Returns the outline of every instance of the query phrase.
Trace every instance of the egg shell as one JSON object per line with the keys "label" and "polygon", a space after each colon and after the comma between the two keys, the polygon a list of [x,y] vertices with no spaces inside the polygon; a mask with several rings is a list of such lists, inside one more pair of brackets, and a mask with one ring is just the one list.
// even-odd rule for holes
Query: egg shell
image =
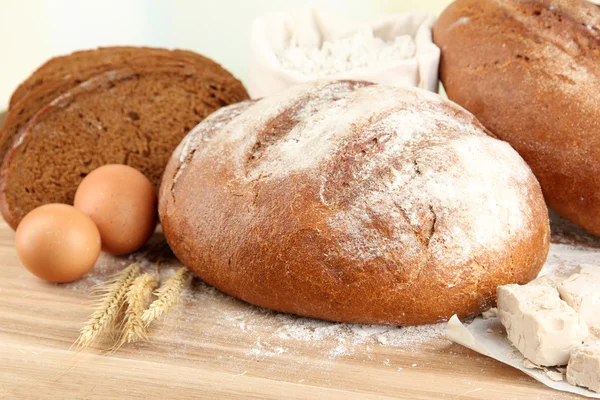
{"label": "egg shell", "polygon": [[100,233],[91,218],[72,206],[61,204],[48,204],[37,208],[28,213],[21,222],[16,230],[15,247],[19,258],[23,265],[33,274],[41,279],[51,282],[61,283],[70,282],[80,278],[92,268],[97,260],[101,249]]}
{"label": "egg shell", "polygon": [[157,196],[155,187],[146,176],[137,170],[127,165],[109,164],[96,169],[86,176],[79,185],[75,196],[74,205],[85,214],[91,217],[99,229],[102,240],[102,249],[108,253],[118,255],[130,253],[142,247],[152,235],[156,227],[157,221]]}

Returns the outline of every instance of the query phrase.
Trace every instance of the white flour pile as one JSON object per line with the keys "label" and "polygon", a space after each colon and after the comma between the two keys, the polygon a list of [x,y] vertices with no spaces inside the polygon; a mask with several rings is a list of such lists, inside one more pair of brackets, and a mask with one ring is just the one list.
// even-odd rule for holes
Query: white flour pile
{"label": "white flour pile", "polygon": [[416,52],[416,45],[414,39],[408,35],[397,36],[393,41],[387,42],[374,36],[372,29],[365,29],[345,38],[323,42],[321,48],[297,46],[292,46],[278,53],[277,57],[284,68],[298,71],[306,75],[316,77],[323,77],[362,68],[377,68],[396,61],[413,58]]}

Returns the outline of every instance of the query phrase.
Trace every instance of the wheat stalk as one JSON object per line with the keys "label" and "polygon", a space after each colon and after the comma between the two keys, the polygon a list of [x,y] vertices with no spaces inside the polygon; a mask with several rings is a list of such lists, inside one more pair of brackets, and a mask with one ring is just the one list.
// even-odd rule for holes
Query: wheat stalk
{"label": "wheat stalk", "polygon": [[131,284],[140,272],[140,267],[138,263],[133,263],[117,274],[111,281],[99,288],[99,290],[103,295],[97,308],[88,319],[80,330],[80,334],[75,343],[80,350],[93,344],[107,327],[113,327],[115,323],[127,292]]}
{"label": "wheat stalk", "polygon": [[151,274],[145,273],[136,278],[130,286],[125,297],[127,308],[125,312],[120,338],[117,345],[117,348],[126,343],[132,343],[141,340],[147,340],[146,329],[146,325],[141,321],[141,316],[146,308],[146,304],[152,296],[153,291],[158,285],[157,281]]}
{"label": "wheat stalk", "polygon": [[158,298],[150,305],[148,309],[143,312],[141,318],[146,327],[169,311],[173,306],[177,304],[188,280],[190,272],[186,267],[181,268],[160,287],[155,293]]}

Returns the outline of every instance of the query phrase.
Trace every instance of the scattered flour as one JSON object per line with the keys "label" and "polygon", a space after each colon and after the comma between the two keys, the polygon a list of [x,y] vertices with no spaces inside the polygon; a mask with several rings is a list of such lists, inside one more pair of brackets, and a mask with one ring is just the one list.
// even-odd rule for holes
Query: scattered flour
{"label": "scattered flour", "polygon": [[[340,358],[351,356],[366,360],[377,361],[380,365],[392,367],[399,371],[411,364],[401,366],[395,365],[393,355],[397,353],[420,353],[426,348],[442,348],[448,344],[444,337],[445,323],[413,327],[404,327],[335,323],[269,311],[238,301],[195,279],[193,287],[185,291],[183,298],[186,305],[173,310],[170,318],[188,320],[191,325],[195,325],[195,321],[206,320],[218,327],[218,334],[227,331],[233,341],[244,348],[243,357],[252,361],[282,356],[294,355],[299,371],[314,360],[307,354],[307,348],[314,349],[326,360],[334,361]],[[597,238],[579,232],[577,228],[552,214],[553,241],[548,260],[542,274],[568,274],[577,270],[580,264],[594,264],[600,255],[600,243],[596,249]],[[208,331],[198,341],[210,342],[217,331],[215,327],[215,333]]]}
{"label": "scattered flour", "polygon": [[575,245],[559,244],[553,243],[545,265],[539,276],[552,276],[567,277],[579,272],[579,268],[581,264],[585,264],[598,265],[600,258],[600,249],[583,247]]}
{"label": "scattered flour", "polygon": [[393,41],[387,42],[375,36],[371,29],[364,29],[350,36],[332,41],[323,41],[321,48],[302,46],[295,46],[289,47],[277,54],[278,59],[284,68],[298,71],[305,75],[320,78],[362,68],[377,68],[401,60],[413,58],[416,52],[416,44],[413,38],[407,34],[395,37]]}
{"label": "scattered flour", "polygon": [[[337,360],[347,357],[400,371],[414,364],[422,366],[423,362],[416,359],[420,354],[444,351],[450,343],[444,338],[445,324],[405,327],[335,323],[274,312],[244,303],[222,293],[194,278],[191,286],[184,291],[181,302],[165,318],[158,321],[150,331],[150,343],[136,344],[139,348],[161,346],[167,349],[170,357],[189,360],[200,357],[211,357],[217,362],[228,366],[237,373],[245,373],[253,362],[269,359],[275,359],[268,368],[281,368],[292,374],[300,375],[309,368],[325,372],[332,371]],[[580,264],[596,264],[600,253],[600,241],[552,214],[553,241],[547,263],[541,274],[560,274],[567,275],[577,270]],[[137,256],[116,258],[103,255],[94,270],[79,281],[61,287],[81,293],[89,293],[92,286],[101,283],[130,263]],[[167,260],[160,268],[161,277],[168,277],[181,266],[174,260]],[[410,362],[405,364],[398,363],[398,354],[409,355]],[[145,262],[141,265],[145,270],[156,271],[154,263]],[[314,365],[315,352],[327,362]],[[286,359],[281,364],[278,359]]]}
{"label": "scattered flour", "polygon": [[[245,356],[255,359],[259,359],[277,356],[286,353],[302,356],[306,347],[317,348],[324,358],[330,360],[359,353],[370,359],[374,348],[388,348],[403,352],[418,352],[419,347],[435,341],[446,343],[444,337],[445,323],[412,327],[405,327],[335,323],[270,311],[240,302],[195,279],[194,288],[186,290],[183,297],[190,308],[201,307],[204,315],[208,314],[212,322],[223,329],[224,326],[235,342],[246,343],[248,348],[244,352]],[[209,304],[215,304],[209,310],[205,310]]]}
{"label": "scattered flour", "polygon": [[282,314],[276,314],[275,319],[282,323],[275,333],[280,340],[319,341],[331,338],[338,341],[338,345],[330,352],[333,357],[353,353],[356,346],[364,344],[401,348],[408,350],[412,347],[443,337],[445,323],[412,327],[399,327],[380,325],[362,325],[356,324],[334,323]]}

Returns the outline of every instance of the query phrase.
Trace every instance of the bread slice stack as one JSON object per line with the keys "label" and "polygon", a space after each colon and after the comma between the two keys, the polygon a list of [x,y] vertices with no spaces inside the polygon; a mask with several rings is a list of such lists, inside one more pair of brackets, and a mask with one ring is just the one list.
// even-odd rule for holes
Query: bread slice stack
{"label": "bread slice stack", "polygon": [[140,170],[157,186],[171,153],[187,132],[214,111],[224,106],[247,99],[248,95],[242,84],[216,62],[190,51],[135,47],[110,47],[78,52],[52,59],[43,65],[17,88],[11,98],[7,117],[0,130],[0,157],[3,161],[0,177],[0,209],[5,220],[15,229],[25,214],[36,207],[50,202],[71,203],[78,184],[90,171],[104,164],[117,163],[129,165]]}

